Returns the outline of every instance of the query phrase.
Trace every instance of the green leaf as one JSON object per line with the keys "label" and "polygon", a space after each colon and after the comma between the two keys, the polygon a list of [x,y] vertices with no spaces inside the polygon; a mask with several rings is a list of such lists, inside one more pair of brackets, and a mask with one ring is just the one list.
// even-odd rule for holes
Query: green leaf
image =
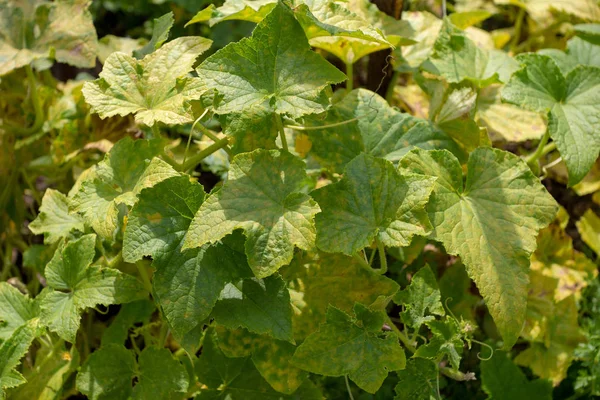
{"label": "green leaf", "polygon": [[0,345],[0,400],[5,400],[6,396],[5,389],[13,388],[26,383],[25,378],[15,369],[19,364],[21,359],[27,352],[32,342],[39,334],[38,320],[34,319],[27,322],[16,329],[11,336]]}
{"label": "green leaf", "polygon": [[564,76],[566,75],[578,66],[581,65],[600,67],[600,46],[593,44],[576,37],[567,42],[567,47],[565,52],[555,49],[543,49],[538,52],[538,54],[549,56],[554,60]]}
{"label": "green leaf", "polygon": [[346,79],[345,75],[319,55],[312,52],[302,28],[289,7],[280,2],[255,29],[251,38],[247,38],[227,46],[205,60],[197,69],[198,74],[206,89],[218,91],[219,98],[213,105],[216,113],[240,112],[246,109],[259,106],[279,114],[287,114],[293,118],[324,111],[329,104],[329,100],[324,90],[329,84],[342,82]]}
{"label": "green leaf", "polygon": [[[448,149],[461,159],[466,159],[466,154],[454,140],[429,121],[400,112],[389,106],[385,99],[371,91],[364,89],[357,89],[348,94],[325,113],[317,116],[305,118],[304,125],[311,128],[305,132],[313,143],[310,154],[326,167],[341,173],[347,163],[363,152],[373,156],[387,159],[396,163],[402,156],[415,147],[426,149]],[[329,128],[317,129],[319,126],[336,125],[341,125]]]}
{"label": "green leaf", "polygon": [[83,68],[90,68],[95,66],[97,38],[91,15],[88,10],[89,2],[82,0],[60,0],[49,2],[37,0],[24,1],[0,0],[0,76],[22,67],[37,59],[46,58],[53,58],[60,62]]}
{"label": "green leaf", "polygon": [[332,306],[327,310],[327,322],[320,327],[319,331],[309,336],[298,348],[292,360],[295,365],[310,372],[328,376],[341,376],[346,375],[362,389],[370,393],[375,393],[380,387],[389,372],[404,369],[406,362],[405,355],[394,334],[381,332],[382,323],[378,328],[373,324],[364,325],[366,314],[377,319],[383,323],[384,313],[373,312],[358,303],[355,307],[355,313],[362,314],[363,320],[358,322],[342,311]]}
{"label": "green leaf", "polygon": [[147,324],[156,308],[154,304],[155,303],[150,300],[145,299],[128,303],[122,305],[120,311],[103,333],[101,342],[102,346],[106,346],[110,344],[116,344],[123,345],[129,336],[129,329],[137,323]]}
{"label": "green leaf", "polygon": [[46,278],[49,290],[42,299],[40,305],[42,322],[46,324],[51,331],[55,332],[62,338],[74,344],[80,321],[80,314],[84,309],[94,307],[99,304],[107,306],[113,304],[129,302],[146,296],[143,286],[138,280],[115,269],[102,268],[90,265],[94,258],[96,235],[86,235],[59,248],[46,268]]}
{"label": "green leaf", "polygon": [[169,350],[165,348],[148,347],[143,350],[138,359],[138,366],[139,370],[138,379],[138,384],[134,387],[132,399],[137,400],[153,399],[160,400],[167,400],[178,397],[183,397],[188,388],[188,375],[183,365],[176,359],[173,356]]}
{"label": "green leaf", "polygon": [[444,300],[444,303],[453,314],[458,318],[465,320],[475,321],[475,307],[479,302],[480,298],[472,294],[470,290],[472,283],[462,263],[456,261],[450,268],[446,269],[439,281],[439,285],[441,296]]}
{"label": "green leaf", "polygon": [[600,45],[600,24],[579,24],[574,26],[574,29],[577,36],[591,43],[596,45]]}
{"label": "green leaf", "polygon": [[454,318],[447,317],[442,320],[432,320],[425,323],[430,329],[433,335],[429,342],[418,347],[413,356],[434,360],[438,360],[443,357],[447,357],[454,370],[459,370],[464,345],[462,333],[459,324]]}
{"label": "green leaf", "polygon": [[259,23],[276,5],[278,0],[226,0],[222,6],[216,7],[212,4],[197,13],[185,26],[201,22],[207,22],[211,27],[220,22],[230,20],[241,20]]}
{"label": "green leaf", "polygon": [[395,388],[396,395],[394,400],[432,400],[437,398],[438,372],[435,364],[431,361],[419,358],[408,359],[405,369],[397,372],[399,380]]}
{"label": "green leaf", "polygon": [[18,289],[6,282],[0,282],[0,342],[8,339],[16,329],[25,324],[30,320],[37,317],[39,312],[36,302],[27,295],[21,293]]}
{"label": "green leaf", "polygon": [[221,324],[232,329],[242,326],[252,332],[268,334],[279,340],[293,341],[292,330],[292,310],[289,293],[284,281],[278,276],[271,276],[264,279],[246,279],[230,283],[225,286],[213,311],[213,317]]}
{"label": "green leaf", "polygon": [[395,281],[372,270],[368,270],[362,266],[354,259],[340,254],[329,254],[321,253],[317,259],[310,259],[308,263],[304,264],[301,259],[296,260],[288,267],[281,270],[289,284],[295,312],[293,321],[294,336],[297,340],[305,338],[318,329],[319,324],[326,322],[327,306],[331,305],[347,313],[351,313],[356,302],[368,305],[373,310],[384,310],[394,294],[398,291],[399,287]]}
{"label": "green leaf", "polygon": [[485,87],[495,83],[508,81],[512,73],[518,69],[518,63],[502,51],[492,50],[487,51],[480,48],[460,30],[453,26],[449,19],[445,19],[439,36],[434,46],[434,50],[430,60],[438,73],[451,83],[459,83],[465,80],[469,80],[479,87]]}
{"label": "green leaf", "polygon": [[434,179],[413,175],[401,175],[391,162],[362,153],[346,165],[343,180],[317,190],[311,193],[323,211],[315,217],[317,232],[317,245],[321,250],[329,252],[340,252],[351,256],[376,240],[389,247],[397,247],[408,246],[414,235],[426,236],[432,230],[425,208],[433,187]]}
{"label": "green leaf", "polygon": [[246,357],[251,355],[252,362],[263,378],[277,391],[286,394],[293,394],[308,377],[308,373],[292,365],[291,359],[297,347],[289,342],[274,340],[266,335],[259,335],[253,334],[244,329],[229,330],[216,327],[218,337],[219,347],[227,357]]}
{"label": "green leaf", "polygon": [[404,305],[405,309],[401,314],[402,322],[417,330],[425,323],[436,319],[433,315],[444,316],[445,312],[441,302],[441,296],[435,276],[429,265],[424,265],[412,278],[410,285],[405,289],[397,293],[394,297],[394,302],[400,305]]}
{"label": "green leaf", "polygon": [[126,137],[114,145],[103,161],[98,164],[81,180],[79,188],[74,188],[70,194],[72,210],[83,214],[86,223],[90,225],[100,237],[111,240],[122,223],[122,213],[124,208],[133,206],[137,199],[137,196],[143,188],[150,187],[169,177],[179,175],[170,165],[155,156],[161,153],[161,141],[135,140]]}
{"label": "green leaf", "polygon": [[401,168],[410,172],[438,177],[427,210],[434,229],[431,235],[433,239],[442,242],[448,253],[460,256],[470,276],[476,283],[504,340],[504,347],[509,348],[517,341],[525,316],[528,277],[529,259],[536,246],[535,235],[552,221],[557,211],[556,203],[523,161],[511,153],[489,148],[478,148],[471,154],[468,162],[466,180],[464,184],[461,165],[453,155],[446,151],[430,151],[414,150],[401,160]]}
{"label": "green leaf", "polygon": [[201,246],[207,243],[213,243],[237,229],[243,229],[247,238],[245,246],[248,263],[257,277],[261,278],[269,276],[292,259],[294,246],[307,250],[314,246],[315,231],[312,217],[320,210],[315,202],[306,194],[302,192],[306,175],[303,162],[288,152],[276,150],[257,150],[251,153],[238,154],[232,161],[227,181],[220,190],[210,195],[197,212],[185,237],[183,249]]}
{"label": "green leaf", "polygon": [[70,201],[65,195],[54,189],[48,188],[44,195],[38,216],[27,226],[35,235],[44,234],[44,242],[48,244],[52,244],[57,242],[61,239],[68,237],[70,232],[74,230],[81,232],[85,232],[85,227],[83,219],[80,215],[69,213],[69,207]]}
{"label": "green leaf", "polygon": [[507,356],[505,352],[495,352],[491,359],[481,363],[481,377],[483,390],[489,395],[488,399],[501,400],[527,400],[531,399],[548,400],[552,399],[552,386],[550,382],[544,379],[538,379],[530,382],[525,375]]}
{"label": "green leaf", "polygon": [[153,266],[156,270],[153,280],[154,293],[165,315],[177,337],[181,337],[195,327],[199,322],[208,317],[226,284],[238,279],[252,276],[252,272],[248,266],[243,249],[243,236],[235,234],[215,244],[182,251],[183,239],[195,214],[204,200],[205,194],[201,185],[192,181],[186,176],[176,176],[161,182],[153,187],[145,189],[139,194],[139,200],[130,213],[124,237],[123,256],[126,262],[135,262],[146,256],[153,256]]}
{"label": "green leaf", "polygon": [[548,56],[528,54],[517,57],[524,67],[514,74],[502,91],[503,100],[536,112],[548,114],[548,131],[552,139],[556,142],[557,148],[566,164],[569,172],[569,186],[573,186],[584,178],[598,157],[600,150],[600,136],[594,127],[600,119],[600,68],[585,66],[579,66],[564,76],[554,61]]}
{"label": "green leaf", "polygon": [[127,349],[123,345],[117,344],[108,344],[93,352],[85,362],[77,376],[76,383],[77,389],[91,400],[125,400],[130,398],[132,390],[132,379],[135,374],[135,356],[133,352]]}
{"label": "green leaf", "polygon": [[221,116],[220,120],[223,132],[234,140],[231,144],[231,149],[234,154],[253,151],[261,148],[270,150],[277,148],[276,141],[278,134],[276,115],[261,107],[256,107],[241,113],[231,113]]}
{"label": "green leaf", "polygon": [[197,399],[201,400],[208,399],[255,400],[281,400],[286,399],[309,400],[321,400],[323,396],[315,386],[308,379],[291,395],[286,395],[275,391],[261,375],[253,364],[247,357],[228,358],[219,347],[217,335],[213,330],[208,330],[205,337],[201,354],[196,363],[195,369],[200,381],[207,386],[208,390],[202,389]]}
{"label": "green leaf", "polygon": [[138,50],[134,50],[133,53],[134,57],[138,59],[143,59],[147,55],[158,49],[168,39],[169,33],[174,23],[174,15],[172,11],[158,18],[155,18],[153,22],[153,27],[152,36],[149,42],[145,46]]}
{"label": "green leaf", "polygon": [[194,120],[189,101],[198,99],[205,90],[199,79],[188,76],[198,56],[209,48],[212,41],[201,37],[189,36],[172,40],[154,52],[138,60],[124,53],[114,52],[106,60],[99,79],[84,84],[83,93],[92,113],[98,113],[102,119],[117,115],[124,116],[135,113],[136,122],[150,126],[160,122],[170,125],[187,123]]}
{"label": "green leaf", "polygon": [[346,64],[353,64],[361,58],[371,53],[388,48],[392,46],[380,30],[375,28],[368,22],[351,11],[347,7],[329,0],[305,0],[294,9],[294,13],[305,33],[311,46],[327,51],[340,59]]}

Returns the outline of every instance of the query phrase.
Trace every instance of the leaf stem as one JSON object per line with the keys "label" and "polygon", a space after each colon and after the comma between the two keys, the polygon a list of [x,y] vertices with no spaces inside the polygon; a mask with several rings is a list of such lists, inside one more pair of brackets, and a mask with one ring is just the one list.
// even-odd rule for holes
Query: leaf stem
{"label": "leaf stem", "polygon": [[[205,135],[215,142],[219,141],[220,139],[219,137],[207,128],[205,127],[201,124],[198,124],[198,129]],[[223,149],[229,156],[231,159],[234,155],[232,151],[229,146],[224,146]]]}
{"label": "leaf stem", "polygon": [[353,63],[346,63],[346,74],[348,79],[347,81],[346,88],[348,92],[352,91],[353,89],[354,78],[353,69]]}
{"label": "leaf stem", "polygon": [[336,123],[325,125],[317,126],[313,126],[305,127],[307,126],[289,125],[285,125],[285,127],[293,130],[302,131],[311,131],[327,129],[333,128],[344,125],[352,123],[361,119],[372,113],[370,112],[362,116],[353,118],[352,119]]}
{"label": "leaf stem", "polygon": [[377,272],[382,275],[386,273],[388,269],[387,261],[384,244],[377,238],[375,240],[378,249],[380,260],[380,268]]}
{"label": "leaf stem", "polygon": [[278,114],[274,114],[274,116],[277,127],[280,137],[282,144],[282,146],[285,151],[289,151],[284,129],[282,120],[280,115]]}
{"label": "leaf stem", "polygon": [[358,262],[361,266],[367,268],[368,270],[372,270],[371,266],[368,263],[359,253],[356,253],[353,255],[353,259]]}
{"label": "leaf stem", "polygon": [[228,145],[228,138],[223,138],[188,159],[185,164],[180,167],[180,171],[186,171],[194,167],[201,161],[205,158]]}
{"label": "leaf stem", "polygon": [[30,96],[33,107],[34,108],[35,116],[34,124],[30,128],[25,128],[13,127],[18,136],[24,136],[29,135],[37,131],[42,128],[45,118],[40,97],[39,99],[35,76],[31,67],[31,65],[26,65],[25,69],[27,76]]}
{"label": "leaf stem", "polygon": [[526,163],[533,169],[537,167],[537,163],[540,158],[547,154],[556,149],[556,142],[548,143],[550,137],[548,130],[546,132],[540,141],[534,153],[525,158]]}
{"label": "leaf stem", "polygon": [[344,375],[346,386],[348,392],[349,398],[350,400],[354,400],[354,399],[350,386],[349,382],[348,375]]}
{"label": "leaf stem", "polygon": [[391,106],[394,95],[394,90],[398,82],[400,73],[398,71],[394,71],[387,89],[385,98],[389,105]]}
{"label": "leaf stem", "polygon": [[525,13],[525,9],[519,6],[519,10],[516,19],[513,37],[511,43],[510,48],[510,52],[514,55],[517,49],[521,35],[522,26],[524,21]]}
{"label": "leaf stem", "polygon": [[142,279],[142,281],[146,290],[151,294],[152,292],[152,285],[149,277],[145,267],[141,261],[139,261],[135,263],[135,264]]}
{"label": "leaf stem", "polygon": [[156,121],[152,126],[151,128],[152,132],[152,138],[154,139],[160,137],[160,130]]}

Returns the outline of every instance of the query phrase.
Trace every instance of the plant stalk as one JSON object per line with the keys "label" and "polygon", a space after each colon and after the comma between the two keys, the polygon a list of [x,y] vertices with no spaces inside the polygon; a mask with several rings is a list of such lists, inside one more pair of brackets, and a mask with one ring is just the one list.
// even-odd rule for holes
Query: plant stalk
{"label": "plant stalk", "polygon": [[546,132],[540,141],[534,153],[525,158],[526,163],[533,169],[536,169],[538,160],[545,155],[556,149],[556,142],[548,143],[550,137],[548,130]]}
{"label": "plant stalk", "polygon": [[205,158],[228,145],[228,138],[223,138],[216,142],[212,145],[206,148],[195,155],[191,157],[180,167],[180,171],[186,171],[194,167],[201,161]]}
{"label": "plant stalk", "polygon": [[516,18],[514,35],[513,36],[510,47],[510,52],[514,55],[517,49],[521,35],[522,26],[524,21],[525,13],[525,9],[520,7]]}
{"label": "plant stalk", "polygon": [[346,88],[348,92],[352,91],[353,89],[354,78],[353,69],[353,63],[346,63],[346,74],[348,79],[347,81]]}
{"label": "plant stalk", "polygon": [[289,151],[284,129],[282,120],[280,115],[276,114],[274,114],[274,116],[277,127],[280,137],[282,143],[282,147],[285,151]]}
{"label": "plant stalk", "polygon": [[375,239],[377,246],[378,250],[380,259],[380,268],[377,272],[382,275],[386,273],[388,269],[387,261],[384,244],[378,239],[377,238]]}

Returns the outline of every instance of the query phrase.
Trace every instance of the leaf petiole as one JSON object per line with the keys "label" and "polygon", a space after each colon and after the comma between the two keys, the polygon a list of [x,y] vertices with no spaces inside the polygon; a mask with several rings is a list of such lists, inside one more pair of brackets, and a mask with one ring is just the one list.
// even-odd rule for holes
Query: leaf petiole
{"label": "leaf petiole", "polygon": [[384,244],[378,239],[376,237],[375,241],[378,249],[380,260],[380,267],[377,271],[378,273],[382,275],[386,273],[388,269],[387,262],[387,261]]}
{"label": "leaf petiole", "polygon": [[274,116],[277,127],[280,137],[282,144],[282,146],[285,151],[289,151],[287,141],[285,134],[284,127],[282,121],[281,116],[277,114],[274,114]]}
{"label": "leaf petiole", "polygon": [[179,167],[179,171],[187,171],[193,168],[201,162],[205,158],[209,156],[219,150],[227,146],[228,142],[228,138],[223,138],[188,159],[185,164]]}

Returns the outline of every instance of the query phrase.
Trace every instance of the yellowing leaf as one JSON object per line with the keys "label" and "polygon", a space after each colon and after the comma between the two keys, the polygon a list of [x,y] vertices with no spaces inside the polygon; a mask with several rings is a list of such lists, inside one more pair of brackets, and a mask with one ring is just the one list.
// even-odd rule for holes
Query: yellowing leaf
{"label": "yellowing leaf", "polygon": [[525,317],[529,259],[536,246],[535,235],[552,221],[557,211],[556,203],[523,161],[511,153],[489,148],[477,148],[469,157],[465,183],[461,166],[456,158],[446,151],[432,151],[414,150],[401,160],[401,168],[411,172],[437,177],[427,209],[433,227],[432,238],[442,242],[449,254],[460,255],[469,275],[476,283],[504,340],[504,348],[510,348],[517,340]]}
{"label": "yellowing leaf", "polygon": [[187,76],[191,70],[198,56],[209,48],[212,42],[203,37],[179,37],[169,42],[156,51],[145,56],[142,60],[137,60],[126,53],[116,52],[109,55],[105,62],[99,79],[84,84],[83,93],[93,112],[99,114],[102,119],[117,115],[124,116],[135,113],[136,122],[151,126],[158,122],[169,124],[183,124],[194,120],[189,100],[199,99],[204,90],[199,79]]}

